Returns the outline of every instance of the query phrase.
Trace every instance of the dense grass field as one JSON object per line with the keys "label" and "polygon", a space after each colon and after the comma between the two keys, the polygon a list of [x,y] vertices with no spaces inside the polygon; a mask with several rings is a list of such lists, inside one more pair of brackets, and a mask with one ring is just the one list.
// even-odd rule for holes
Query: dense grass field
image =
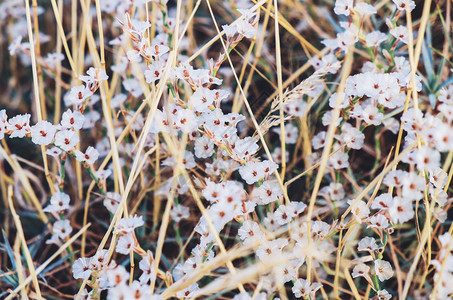
{"label": "dense grass field", "polygon": [[453,118],[452,1],[448,0],[196,0],[7,0],[0,3],[0,299],[233,299],[237,300],[306,299],[450,299],[453,295],[452,181],[453,173]]}

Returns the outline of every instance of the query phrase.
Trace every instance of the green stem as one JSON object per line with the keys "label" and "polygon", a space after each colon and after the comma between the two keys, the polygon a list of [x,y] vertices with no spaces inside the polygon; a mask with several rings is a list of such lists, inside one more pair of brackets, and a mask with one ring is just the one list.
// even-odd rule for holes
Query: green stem
{"label": "green stem", "polygon": [[371,278],[372,280],[376,291],[379,291],[380,290],[380,286],[379,281],[376,275],[372,275]]}
{"label": "green stem", "polygon": [[209,255],[209,253],[212,249],[214,245],[214,242],[211,242],[208,246],[206,250],[206,254],[203,258],[202,262],[204,263],[207,259]]}
{"label": "green stem", "polygon": [[61,170],[60,174],[61,182],[60,187],[59,185],[60,192],[63,192],[63,189],[65,177],[65,164],[67,159],[65,158],[63,158],[61,164]]}

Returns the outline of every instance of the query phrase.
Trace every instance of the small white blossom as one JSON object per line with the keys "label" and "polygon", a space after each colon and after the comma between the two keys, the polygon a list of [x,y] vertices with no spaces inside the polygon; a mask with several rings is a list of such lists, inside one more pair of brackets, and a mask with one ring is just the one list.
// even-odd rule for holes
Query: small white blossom
{"label": "small white blossom", "polygon": [[104,206],[108,209],[107,210],[113,214],[115,213],[121,201],[121,196],[119,193],[111,192],[107,192],[106,195],[105,199],[103,201]]}
{"label": "small white blossom", "polygon": [[91,258],[89,258],[84,257],[76,260],[72,268],[73,276],[76,279],[86,279],[90,276],[92,271],[90,267]]}
{"label": "small white blossom", "polygon": [[306,298],[315,299],[314,295],[315,295],[316,291],[322,287],[322,285],[318,283],[311,283],[310,281],[299,278],[300,279],[297,279],[292,288],[292,290],[296,298]]}
{"label": "small white blossom", "polygon": [[73,149],[77,144],[79,142],[79,138],[76,132],[75,132],[71,130],[64,130],[56,133],[55,140],[55,145],[59,147],[63,150],[65,151],[69,151]]}
{"label": "small white blossom", "polygon": [[[370,211],[367,205],[363,200],[359,200],[359,201],[355,203],[352,207],[352,212],[355,217],[356,220],[360,223],[362,223],[362,220],[368,217],[370,213]],[[353,200],[349,200],[347,204],[351,205],[353,204]]]}
{"label": "small white blossom", "polygon": [[244,221],[242,225],[238,231],[238,234],[240,238],[244,243],[245,244],[252,243],[257,240],[260,240],[265,238],[265,234],[261,230],[258,224],[255,222],[248,220]]}
{"label": "small white blossom", "polygon": [[379,248],[374,238],[368,237],[364,237],[366,238],[361,239],[358,245],[358,251],[365,251],[372,252],[378,249]]}
{"label": "small white blossom", "polygon": [[61,126],[65,129],[72,129],[76,131],[80,130],[82,128],[84,121],[85,117],[78,111],[73,111],[69,109],[67,111],[63,113],[61,123],[60,121]]}
{"label": "small white blossom", "polygon": [[29,124],[31,115],[29,114],[24,114],[22,115],[18,115],[14,117],[13,117],[8,120],[7,129],[11,131],[10,138],[22,138],[28,133],[30,133],[30,126]]}
{"label": "small white blossom", "polygon": [[52,229],[53,235],[57,237],[62,240],[69,236],[73,229],[72,228],[69,220],[59,220],[54,223]]}
{"label": "small white blossom", "polygon": [[336,0],[334,10],[335,14],[340,15],[350,16],[350,11],[353,7],[353,0]]}
{"label": "small white blossom", "polygon": [[399,26],[390,30],[390,32],[396,39],[401,41],[405,44],[409,43],[408,42],[408,35],[409,35],[407,27],[403,26]]}
{"label": "small white blossom", "polygon": [[392,0],[396,5],[398,9],[398,10],[402,11],[406,11],[407,9],[410,11],[412,11],[415,7],[416,6],[414,1],[410,0]]}
{"label": "small white blossom", "polygon": [[384,281],[389,279],[394,276],[393,275],[394,273],[390,264],[390,263],[384,260],[381,260],[379,259],[374,261],[375,265],[375,271],[380,281]]}
{"label": "small white blossom", "polygon": [[50,200],[50,204],[42,210],[46,212],[57,212],[65,210],[69,208],[70,199],[69,195],[66,194],[62,192],[57,192],[52,195],[52,196]]}
{"label": "small white blossom", "polygon": [[54,125],[47,121],[40,121],[35,125],[31,127],[31,134],[32,140],[35,144],[42,145],[46,145],[50,144],[53,140],[57,129]]}
{"label": "small white blossom", "polygon": [[170,215],[174,222],[179,223],[182,219],[186,219],[189,218],[190,214],[190,212],[189,207],[180,204],[173,207],[170,213]]}

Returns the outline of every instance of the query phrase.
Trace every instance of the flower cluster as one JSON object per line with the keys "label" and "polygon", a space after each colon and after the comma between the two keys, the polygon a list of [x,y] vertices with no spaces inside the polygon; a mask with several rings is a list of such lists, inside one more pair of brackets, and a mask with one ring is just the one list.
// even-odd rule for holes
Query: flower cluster
{"label": "flower cluster", "polygon": [[[7,19],[10,38],[9,54],[34,70],[36,104],[41,107],[9,117],[5,108],[0,110],[0,188],[14,184],[15,205],[29,207],[32,202],[44,224],[45,247],[59,247],[58,254],[66,252],[59,262],[44,270],[52,273],[57,265],[70,260],[75,299],[187,299],[219,296],[237,300],[290,298],[315,299],[320,296],[340,299],[350,295],[376,300],[408,296],[423,300],[422,291],[434,299],[445,299],[453,295],[449,282],[453,278],[451,229],[445,228],[450,210],[453,148],[453,79],[444,80],[449,41],[439,64],[430,38],[415,40],[412,17],[415,1],[397,0],[377,5],[370,1],[336,0],[327,11],[314,1],[300,1],[294,4],[261,2],[252,7],[244,1],[191,7],[192,3],[168,3],[164,0],[99,0],[94,14],[90,3],[80,3],[84,21],[79,32],[75,21],[71,26],[72,51],[67,48],[68,36],[61,36],[64,51],[41,54],[47,36],[34,29],[40,44],[23,43],[31,28],[39,29],[38,17],[47,11],[38,7],[32,8],[33,20],[24,23],[30,8],[19,1],[0,3],[0,23]],[[39,183],[41,178],[20,165],[42,170],[37,164],[16,158],[7,147],[12,139],[27,138],[41,149],[44,164],[42,181],[47,181],[50,194]],[[2,271],[2,278],[14,287],[22,285],[24,273]],[[410,290],[415,271],[427,278],[422,289]],[[299,60],[293,37],[302,45],[304,64],[298,71],[293,63]],[[324,38],[313,44],[326,46],[321,53],[302,34],[312,36],[314,32]],[[431,16],[424,13],[415,35],[431,29],[425,22]],[[206,35],[216,36],[198,49],[197,41]],[[41,245],[30,247],[25,242],[24,251],[36,254]],[[277,90],[270,96],[260,90],[268,84]],[[10,253],[13,268],[20,253]],[[304,13],[304,21],[294,17],[296,10]],[[220,10],[222,25],[217,27],[216,15]],[[425,69],[416,69],[420,55]],[[240,58],[244,62],[241,70],[234,68]],[[197,10],[208,9],[212,20]],[[77,16],[78,4],[74,5],[70,13]],[[54,116],[47,119],[49,108],[54,108]],[[269,19],[277,26],[269,31]],[[7,238],[4,249],[11,249]],[[9,167],[18,174],[11,177]],[[66,28],[58,22],[58,31]],[[216,27],[205,26],[214,21]],[[39,296],[39,286],[33,286]]]}

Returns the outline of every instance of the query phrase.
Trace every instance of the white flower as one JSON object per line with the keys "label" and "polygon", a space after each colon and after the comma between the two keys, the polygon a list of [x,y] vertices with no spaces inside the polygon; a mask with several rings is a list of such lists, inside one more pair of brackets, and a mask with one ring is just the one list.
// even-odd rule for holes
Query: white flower
{"label": "white flower", "polygon": [[[290,123],[288,123],[284,126],[285,142],[287,144],[295,144],[297,141],[299,136],[298,132],[299,134],[298,128]],[[280,126],[275,128],[273,128],[273,132],[280,134],[281,132]]]}
{"label": "white flower", "polygon": [[64,130],[56,133],[55,140],[55,145],[59,147],[63,150],[65,151],[69,151],[73,149],[77,144],[79,142],[79,138],[76,132],[75,132],[71,130]]}
{"label": "white flower", "polygon": [[293,212],[295,211],[290,207],[284,205],[280,205],[274,213],[275,219],[276,220],[278,224],[283,225],[288,223],[292,221],[292,219],[297,215]]}
{"label": "white flower", "polygon": [[440,153],[437,151],[427,146],[422,147],[416,151],[416,156],[417,168],[419,171],[423,171],[425,169],[429,171],[439,168],[440,162]]}
{"label": "white flower", "polygon": [[399,130],[400,126],[400,122],[397,119],[393,118],[386,118],[388,119],[384,119],[383,122],[382,122],[386,129],[392,132],[393,134],[397,134]]}
{"label": "white flower", "polygon": [[108,75],[106,73],[103,69],[90,67],[87,72],[88,75],[79,75],[79,79],[84,82],[90,84],[96,82],[98,82],[103,81],[108,79]]}
{"label": "white flower", "polygon": [[81,86],[76,86],[72,88],[71,89],[64,97],[64,99],[66,106],[75,105],[80,105],[84,103],[87,98],[92,97],[93,93],[90,89],[83,85],[79,85]]}
{"label": "white flower", "polygon": [[134,236],[130,233],[119,236],[116,247],[116,252],[126,255],[130,254],[131,250],[132,252],[135,245],[135,241]]}
{"label": "white flower", "polygon": [[354,7],[354,9],[357,13],[363,17],[373,14],[376,14],[377,12],[375,8],[371,5],[367,3],[361,2],[359,3],[357,3]]}
{"label": "white flower", "polygon": [[446,185],[447,181],[447,174],[444,170],[439,167],[432,170],[431,169],[429,173],[430,183],[432,184],[436,187],[438,188],[442,188]]}
{"label": "white flower", "polygon": [[[312,57],[309,61],[316,71],[318,71],[322,73],[329,73],[334,74],[340,69],[341,65],[341,63],[339,62],[334,54],[329,54],[322,57],[323,58]],[[296,111],[299,114],[292,114],[294,115],[302,117],[305,113],[308,106],[302,99],[302,98],[297,99],[294,103],[298,103],[298,105],[302,105],[302,106],[300,110],[302,112]]]}
{"label": "white flower", "polygon": [[163,55],[169,52],[170,48],[168,46],[155,43],[155,41],[153,41],[153,45],[149,48],[148,49],[149,54],[151,55],[156,59],[158,59]]}
{"label": "white flower", "polygon": [[[380,125],[383,119],[384,115],[380,112],[379,111],[377,107],[372,104],[368,105],[364,108],[358,111],[360,111],[359,117],[365,122],[368,124],[375,125],[375,126]],[[361,106],[357,106],[358,109]]]}
{"label": "white flower", "polygon": [[148,70],[145,70],[144,72],[145,78],[147,83],[153,83],[161,78],[162,74],[162,66],[160,62],[158,61],[153,62],[153,63],[148,65]]}
{"label": "white flower", "polygon": [[[447,151],[449,151],[453,149],[453,128],[448,124],[443,123],[438,126],[437,126],[431,130],[433,132],[434,138],[434,142],[436,149],[442,152]],[[441,105],[439,105],[439,110],[441,110]]]}
{"label": "white flower", "polygon": [[45,121],[40,121],[35,125],[31,127],[31,138],[32,142],[38,145],[48,145],[52,142],[54,137],[57,130],[56,126],[49,122]]}
{"label": "white flower", "polygon": [[399,187],[403,185],[404,179],[408,177],[408,173],[406,171],[400,170],[391,170],[384,178],[383,183],[388,186],[391,187]]}
{"label": "white flower", "polygon": [[142,285],[140,281],[135,280],[131,283],[129,287],[132,293],[131,294],[133,295],[134,299],[143,300],[163,300],[163,298],[159,295],[151,295],[151,291],[148,285]]}
{"label": "white flower", "polygon": [[207,136],[203,136],[201,137],[196,139],[194,148],[195,152],[195,156],[199,158],[207,158],[211,156],[213,152],[214,148],[214,144]]}
{"label": "white flower", "polygon": [[325,144],[326,135],[326,131],[321,131],[313,137],[312,141],[312,145],[315,150],[323,148]]}
{"label": "white flower", "polygon": [[[282,151],[281,147],[275,147],[273,152],[271,154],[273,161],[278,164],[281,164],[282,160]],[[287,162],[289,158],[289,153],[286,149],[285,152],[285,158]]]}
{"label": "white flower", "polygon": [[379,248],[374,238],[368,237],[364,237],[366,238],[361,239],[358,245],[358,251],[367,251],[372,252],[378,249]]}
{"label": "white flower", "polygon": [[130,276],[128,271],[126,270],[124,266],[120,265],[118,265],[113,269],[106,272],[107,277],[110,285],[113,287],[124,284],[127,282]]}
{"label": "white flower", "polygon": [[[336,107],[336,103],[339,95],[336,93],[334,93],[330,96],[329,101],[329,105],[331,108],[335,108]],[[342,109],[346,108],[350,103],[349,104],[349,99],[348,97],[344,95],[342,101],[342,103],[340,103],[339,107]]]}
{"label": "white flower", "polygon": [[390,32],[397,40],[401,40],[403,43],[407,44],[408,42],[408,31],[407,27],[403,26],[399,26],[390,30]]}
{"label": "white flower", "polygon": [[339,140],[346,144],[348,148],[350,148],[358,150],[362,148],[364,142],[365,136],[359,129],[352,127],[352,125],[348,123],[345,123],[342,127],[342,132],[340,136],[336,136]]}
{"label": "white flower", "polygon": [[154,261],[152,253],[148,251],[146,256],[142,258],[142,259],[139,264],[139,267],[143,272],[139,279],[140,283],[142,284],[146,284],[149,282],[147,281],[152,281],[156,279],[156,275],[154,269]]}
{"label": "white flower", "polygon": [[415,5],[414,1],[410,0],[392,0],[396,5],[398,9],[398,10],[402,11],[406,11],[408,8],[410,12],[411,11],[415,8],[416,5]]}
{"label": "white flower", "polygon": [[301,98],[300,98],[285,104],[284,109],[287,114],[293,116],[299,117],[303,117],[307,111],[308,109],[308,104]]}
{"label": "white flower", "polygon": [[7,110],[4,109],[0,110],[0,139],[2,139],[4,138],[4,134],[7,128],[7,121],[8,117],[7,116],[6,111]]}
{"label": "white flower", "polygon": [[412,201],[404,198],[403,199],[399,197],[394,197],[394,198],[389,210],[389,214],[391,218],[393,223],[399,223],[401,224],[406,222],[413,218],[415,214],[412,205]]}
{"label": "white flower", "polygon": [[[333,112],[332,110],[328,110],[322,117],[322,125],[327,126],[329,126],[332,121]],[[339,117],[336,122],[335,125],[335,126],[339,126],[341,122],[344,119],[341,117]]]}
{"label": "white flower", "polygon": [[370,279],[371,282],[371,279],[369,275],[369,273],[370,267],[366,265],[363,263],[359,263],[359,264],[355,266],[352,273],[352,277],[355,278],[362,276],[367,279]]}
{"label": "white flower", "polygon": [[135,228],[139,227],[144,225],[143,217],[142,216],[138,217],[139,216],[135,215],[134,216],[126,218],[121,219],[115,227],[115,230],[120,233],[125,234],[133,232]]}
{"label": "white flower", "polygon": [[69,220],[59,220],[54,223],[53,226],[52,230],[54,235],[58,236],[59,238],[63,240],[67,237],[69,236],[73,229],[72,228]]}
{"label": "white flower", "polygon": [[[304,263],[305,259],[303,258],[301,259],[294,259],[284,265],[281,265],[277,266],[277,270],[276,270],[275,274],[282,274],[283,276],[282,280],[284,283],[289,282],[293,280],[296,280],[298,276],[300,266]],[[253,298],[253,300],[258,300],[257,298]],[[267,299],[263,298],[263,300]]]}
{"label": "white flower", "polygon": [[278,183],[274,181],[266,181],[259,187],[254,189],[254,195],[256,195],[255,201],[260,205],[265,205],[270,203],[273,202],[281,197],[282,197],[283,193]]}
{"label": "white flower", "polygon": [[30,132],[30,128],[29,123],[31,115],[29,114],[25,114],[21,115],[18,115],[9,119],[7,126],[7,129],[11,131],[10,138],[18,137],[19,138],[23,138],[26,134]]}
{"label": "white flower", "polygon": [[190,102],[192,103],[194,109],[199,112],[208,112],[212,109],[214,108],[214,100],[215,100],[213,91],[209,89],[204,87],[200,87],[194,92],[190,98]]}
{"label": "white flower", "polygon": [[425,190],[426,184],[425,180],[422,176],[418,175],[414,172],[410,172],[408,176],[403,179],[403,181],[402,194],[403,198],[410,200],[419,200],[423,198],[423,191]]}
{"label": "white flower", "polygon": [[124,103],[127,99],[127,95],[126,95],[122,93],[116,95],[111,99],[110,104],[111,108],[117,108],[124,104]]}
{"label": "white flower", "polygon": [[369,218],[367,222],[370,224],[366,227],[369,228],[386,229],[389,225],[387,217],[381,214],[377,215],[376,215]]}
{"label": "white flower", "polygon": [[68,109],[67,111],[63,113],[61,123],[60,121],[61,126],[65,129],[72,129],[76,131],[80,130],[82,128],[84,121],[85,117],[78,111],[72,112],[72,110]]}
{"label": "white flower", "polygon": [[232,147],[234,146],[234,152],[239,158],[247,160],[249,159],[251,155],[255,154],[258,151],[259,147],[257,143],[257,139],[256,139],[252,137],[246,137],[242,139],[233,140],[231,139],[229,142]]}
{"label": "white flower", "polygon": [[80,152],[82,151],[77,151],[75,152],[77,160],[80,162],[85,162],[90,165],[94,164],[98,158],[99,157],[99,153],[94,147],[90,146],[86,149],[85,153]]}
{"label": "white flower", "polygon": [[446,103],[449,104],[453,104],[453,85],[449,85],[448,87],[443,88],[439,91],[438,100],[440,102]]}
{"label": "white flower", "polygon": [[[190,169],[195,168],[196,164],[194,156],[192,153],[193,152],[185,151],[184,158],[183,156],[182,162],[184,166],[186,169]],[[172,156],[170,157],[169,157],[162,162],[163,165],[169,166],[173,168],[176,166],[177,162],[176,158]]]}
{"label": "white flower", "polygon": [[353,7],[353,0],[336,0],[334,10],[335,14],[340,15],[350,16],[350,11]]}
{"label": "white flower", "polygon": [[[363,200],[360,200],[352,206],[352,210],[351,210],[356,219],[359,223],[362,223],[362,220],[368,217],[370,213],[370,211],[367,205]],[[353,204],[353,200],[349,200],[347,204],[351,205]]]}
{"label": "white flower", "polygon": [[273,258],[271,257],[276,257],[282,253],[282,249],[288,244],[288,240],[280,238],[278,239],[273,240],[269,241],[266,241],[262,243],[261,244],[256,251],[256,254],[260,260],[264,262],[268,261]]}
{"label": "white flower", "polygon": [[393,199],[392,195],[388,193],[384,193],[375,198],[372,203],[371,206],[372,209],[388,209],[390,206],[393,200]]}
{"label": "white flower", "polygon": [[237,32],[237,27],[235,25],[231,25],[227,24],[226,25],[222,25],[222,29],[225,33],[228,38],[233,38]]}
{"label": "white flower", "polygon": [[[90,111],[84,115],[85,117],[85,119],[82,126],[82,129],[92,129],[95,125],[97,121],[101,119],[101,117],[100,113],[95,110],[92,110]],[[94,97],[90,98],[93,99],[94,99]]]}
{"label": "white flower", "polygon": [[[347,26],[343,26],[346,30],[342,32],[337,34],[337,38],[338,46],[342,51],[347,51],[348,46],[354,45],[358,40],[358,29],[353,23],[349,23],[349,25],[346,21]],[[345,22],[340,22],[340,24],[345,23]]]}
{"label": "white flower", "polygon": [[56,147],[51,147],[53,148],[50,148],[46,150],[46,154],[52,156],[56,158],[60,157],[58,156],[62,153],[62,149],[61,151],[60,149]]}
{"label": "white flower", "polygon": [[327,191],[331,199],[337,201],[343,199],[345,195],[344,189],[341,183],[337,183],[333,182],[332,183],[331,182],[327,188]]}
{"label": "white flower", "polygon": [[206,178],[206,187],[203,189],[202,194],[206,199],[212,203],[218,202],[224,196],[226,192],[221,184],[218,184]]}
{"label": "white flower", "polygon": [[128,91],[132,96],[137,98],[143,95],[143,91],[138,80],[131,78],[122,81],[124,87],[126,91]]}
{"label": "white flower", "polygon": [[302,298],[300,297],[306,298],[310,297],[310,299],[314,299],[314,294],[315,296],[316,291],[322,287],[322,285],[318,283],[311,283],[310,281],[299,278],[294,284],[295,285],[291,288],[296,298]]}
{"label": "white flower", "polygon": [[252,184],[264,177],[264,168],[261,162],[248,162],[247,164],[239,168],[239,172],[241,176],[247,183],[248,184]]}
{"label": "white flower", "polygon": [[[266,293],[260,293],[258,294],[254,297],[250,296],[247,292],[242,292],[244,293],[236,294],[232,300],[265,300],[267,299],[266,295],[267,297]],[[272,298],[277,300],[279,299],[277,298]]]}
{"label": "white flower", "polygon": [[384,260],[381,260],[379,259],[374,261],[375,265],[375,271],[380,281],[384,281],[390,279],[393,275],[394,273],[390,264],[390,263]]}
{"label": "white flower", "polygon": [[173,207],[170,213],[170,215],[174,222],[179,223],[182,219],[186,219],[189,218],[190,214],[190,212],[189,207],[180,204]]}
{"label": "white flower", "polygon": [[92,271],[90,268],[90,264],[91,258],[87,258],[83,257],[76,260],[72,268],[73,276],[76,279],[86,279],[90,276]]}
{"label": "white flower", "polygon": [[178,298],[190,299],[194,292],[200,289],[197,283],[195,283],[186,288],[177,292],[176,295],[177,299]]}
{"label": "white flower", "polygon": [[322,221],[312,221],[311,228],[312,235],[313,234],[316,238],[314,239],[319,240],[323,240],[328,234],[332,226],[327,223]]}
{"label": "white flower", "polygon": [[106,267],[106,266],[108,262],[108,255],[109,251],[107,249],[103,249],[96,252],[96,253],[91,259],[89,264],[91,269],[101,270]]}
{"label": "white flower", "polygon": [[349,165],[348,156],[349,155],[343,152],[345,151],[338,151],[329,158],[328,162],[330,167],[334,167],[333,168],[338,170],[339,169],[347,168]]}
{"label": "white flower", "polygon": [[246,20],[239,20],[235,25],[238,33],[243,36],[247,38],[252,38],[256,33],[256,28]]}
{"label": "white flower", "polygon": [[261,162],[262,167],[263,167],[265,178],[268,179],[270,175],[274,173],[278,168],[278,166],[276,163],[269,160],[265,160]]}
{"label": "white flower", "polygon": [[95,174],[97,178],[101,181],[106,180],[112,173],[112,171],[110,170],[98,170]]}
{"label": "white flower", "polygon": [[[392,295],[384,289],[385,290],[381,290],[377,291],[377,295],[375,297],[377,298],[376,300],[390,300],[392,299]],[[374,298],[372,299],[374,300],[376,299]]]}
{"label": "white flower", "polygon": [[185,154],[182,161],[186,169],[192,169],[196,167],[196,164],[195,159],[193,153],[189,151],[185,151]]}
{"label": "white flower", "polygon": [[251,243],[257,240],[260,240],[265,238],[265,234],[261,230],[258,224],[255,222],[249,220],[245,220],[239,230],[238,229],[238,234],[240,238],[244,243],[245,244]]}
{"label": "white flower", "polygon": [[22,49],[22,43],[21,45],[22,37],[21,35],[17,36],[16,36],[13,42],[8,46],[9,53],[11,56],[15,56],[14,55],[19,52],[18,51]]}
{"label": "white flower", "polygon": [[105,199],[103,200],[103,204],[107,209],[107,210],[113,214],[115,213],[121,201],[121,196],[119,193],[111,192],[107,192],[106,195]]}
{"label": "white flower", "polygon": [[218,232],[219,232],[223,229],[224,225],[230,221],[235,217],[233,207],[231,206],[227,206],[222,203],[214,203],[207,211],[214,224],[214,226]]}
{"label": "white flower", "polygon": [[50,204],[42,210],[46,212],[57,212],[62,211],[69,208],[70,199],[69,195],[66,194],[62,192],[57,192],[52,195],[52,196],[50,200]]}

